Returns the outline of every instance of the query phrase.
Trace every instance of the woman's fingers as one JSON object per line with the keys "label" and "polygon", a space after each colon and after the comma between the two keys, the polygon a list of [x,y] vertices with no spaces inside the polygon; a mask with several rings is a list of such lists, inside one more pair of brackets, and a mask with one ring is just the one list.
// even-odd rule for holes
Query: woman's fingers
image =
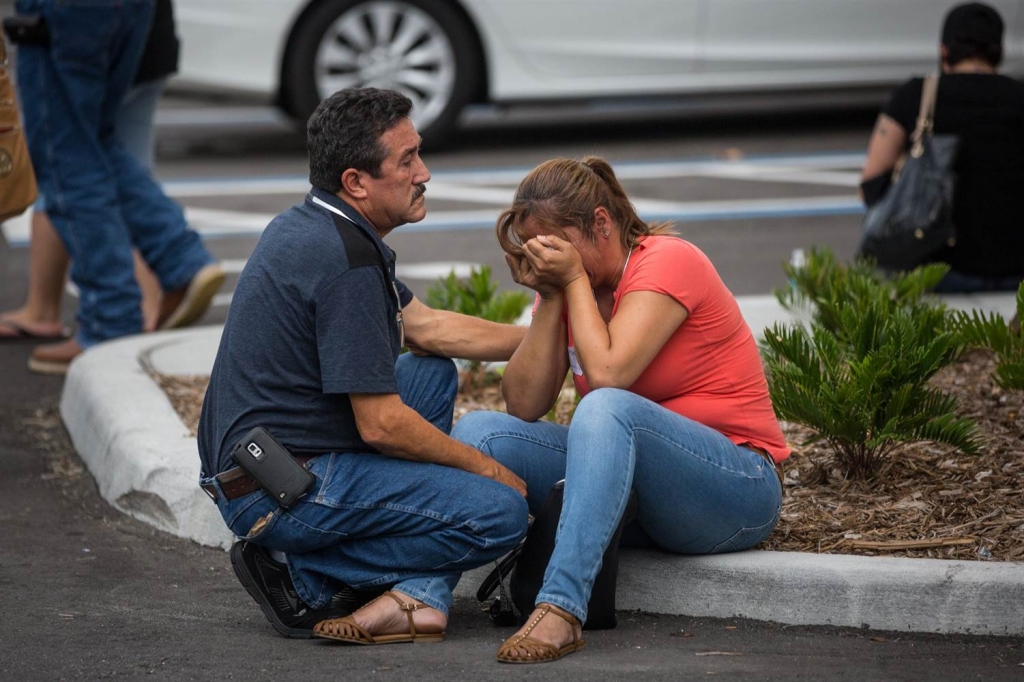
{"label": "woman's fingers", "polygon": [[510,271],[510,273],[514,281],[519,284],[525,284],[522,280],[523,276],[523,267],[524,259],[507,253],[505,255],[505,259]]}

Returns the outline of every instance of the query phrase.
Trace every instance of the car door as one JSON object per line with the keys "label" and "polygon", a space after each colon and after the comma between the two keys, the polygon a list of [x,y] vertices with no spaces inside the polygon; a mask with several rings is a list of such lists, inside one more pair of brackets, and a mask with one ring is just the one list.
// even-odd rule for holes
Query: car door
{"label": "car door", "polygon": [[[710,0],[707,28],[702,65],[710,86],[731,89],[772,88],[891,83],[938,68],[938,49],[942,21],[949,8],[960,3],[956,0]],[[1003,16],[1009,26],[1016,16],[1019,0],[988,0]]]}
{"label": "car door", "polygon": [[[469,4],[478,12],[483,31],[492,35],[491,50],[501,58],[495,68],[506,72],[497,74],[499,95],[511,90],[520,97],[531,88],[535,97],[575,95],[593,96],[656,92],[672,88],[669,82],[695,69],[699,43],[701,12],[706,0],[477,0]],[[530,79],[529,87],[518,84],[506,86],[505,81]],[[515,61],[515,69],[510,69],[501,59]]]}

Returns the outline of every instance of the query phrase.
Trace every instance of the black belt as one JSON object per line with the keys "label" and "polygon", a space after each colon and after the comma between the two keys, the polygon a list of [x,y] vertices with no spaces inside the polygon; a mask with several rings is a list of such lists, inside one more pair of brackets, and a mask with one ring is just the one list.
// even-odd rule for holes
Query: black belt
{"label": "black belt", "polygon": [[[217,482],[225,500],[233,500],[261,489],[259,483],[239,467],[235,467],[214,477]],[[211,484],[201,484],[201,488],[216,502],[219,498],[218,486]],[[296,455],[294,459],[304,466],[312,459],[318,455]]]}

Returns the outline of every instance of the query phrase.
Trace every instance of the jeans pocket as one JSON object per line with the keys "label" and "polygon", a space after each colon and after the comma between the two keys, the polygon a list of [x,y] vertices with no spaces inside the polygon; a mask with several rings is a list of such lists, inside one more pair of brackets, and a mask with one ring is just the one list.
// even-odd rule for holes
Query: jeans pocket
{"label": "jeans pocket", "polygon": [[732,552],[745,550],[753,547],[760,543],[768,537],[774,528],[779,518],[778,510],[770,522],[759,526],[741,528],[729,538],[712,549],[711,554]]}

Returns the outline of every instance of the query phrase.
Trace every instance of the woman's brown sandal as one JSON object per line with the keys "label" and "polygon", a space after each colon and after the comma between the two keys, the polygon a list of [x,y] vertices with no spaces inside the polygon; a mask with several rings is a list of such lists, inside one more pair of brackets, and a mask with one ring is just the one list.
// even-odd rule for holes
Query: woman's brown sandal
{"label": "woman's brown sandal", "polygon": [[[584,649],[586,644],[581,637],[582,628],[578,619],[562,609],[549,604],[541,604],[539,613],[521,634],[505,642],[499,649],[496,656],[499,662],[521,664],[551,662],[559,659],[566,655]],[[528,636],[548,613],[555,614],[568,622],[572,629],[574,641],[558,649],[553,645],[535,639]]]}
{"label": "woman's brown sandal", "polygon": [[372,635],[356,622],[351,615],[322,621],[314,627],[314,636],[316,637],[357,644],[367,645],[412,642],[420,643],[431,642],[438,642],[444,639],[445,632],[417,632],[413,619],[413,612],[427,607],[426,605],[407,602],[389,590],[363,608],[386,596],[394,600],[407,615],[409,627],[409,633],[382,635]]}

